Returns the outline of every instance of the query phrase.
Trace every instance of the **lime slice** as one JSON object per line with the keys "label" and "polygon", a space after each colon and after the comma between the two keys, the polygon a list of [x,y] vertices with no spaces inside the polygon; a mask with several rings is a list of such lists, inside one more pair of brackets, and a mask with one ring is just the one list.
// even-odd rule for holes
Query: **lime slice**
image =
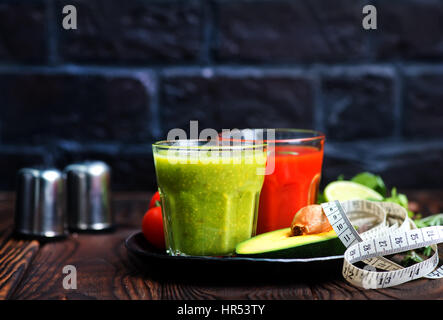
{"label": "lime slice", "polygon": [[379,193],[361,184],[350,181],[335,181],[328,184],[324,190],[324,194],[327,201],[332,201],[337,200],[342,201],[358,199],[376,200],[383,201],[383,196]]}

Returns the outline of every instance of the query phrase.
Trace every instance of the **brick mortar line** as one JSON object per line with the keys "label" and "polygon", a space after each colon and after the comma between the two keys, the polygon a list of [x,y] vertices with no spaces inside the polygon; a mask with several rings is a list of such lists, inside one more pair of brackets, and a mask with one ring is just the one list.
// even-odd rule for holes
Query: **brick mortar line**
{"label": "brick mortar line", "polygon": [[212,65],[214,60],[212,52],[212,48],[214,40],[216,29],[217,24],[215,20],[216,14],[215,10],[215,6],[212,2],[203,0],[202,6],[203,14],[202,44],[200,50],[200,55],[199,60],[205,65]]}
{"label": "brick mortar line", "polygon": [[[151,87],[145,89],[149,92],[149,103],[150,119],[148,119],[148,123],[150,123],[150,130],[151,135],[155,138],[160,138],[163,129],[160,112],[160,96],[159,98],[160,90],[160,79],[158,71],[154,70],[150,75],[151,81]],[[144,86],[146,84],[143,82]]]}
{"label": "brick mortar line", "polygon": [[[378,40],[377,34],[373,31],[375,30],[367,30],[367,34],[364,40],[367,48],[367,52],[368,56],[367,57],[368,61],[372,63],[377,61],[376,57],[377,53],[377,38]],[[377,9],[376,0],[361,0],[361,5],[362,9],[365,5],[374,5]],[[363,18],[363,13],[362,16]]]}
{"label": "brick mortar line", "polygon": [[394,86],[393,99],[394,99],[393,103],[394,109],[393,108],[394,116],[394,130],[393,134],[395,139],[400,139],[404,138],[404,106],[404,76],[401,71],[399,66],[395,66]]}
{"label": "brick mortar line", "polygon": [[325,106],[322,92],[321,77],[318,67],[312,71],[313,75],[313,78],[311,82],[313,87],[313,94],[314,116],[314,121],[313,125],[315,129],[326,134],[326,129],[325,116],[324,111],[325,113]]}
{"label": "brick mortar line", "polygon": [[48,52],[47,53],[47,60],[49,65],[57,65],[60,61],[58,43],[58,34],[56,24],[57,24],[56,11],[56,6],[53,0],[45,0],[46,19],[46,23],[47,41],[48,41],[47,48]]}
{"label": "brick mortar line", "polygon": [[[408,139],[404,139],[400,141],[381,139],[363,139],[348,141],[342,141],[336,140],[332,141],[328,141],[328,146],[340,148],[342,147],[346,148],[350,145],[356,144],[370,147],[374,145],[383,145],[390,146],[394,145],[401,146],[407,146],[411,149],[419,149],[422,147],[443,147],[443,142],[441,139],[435,138],[431,140],[428,138],[420,138],[422,139],[411,141]],[[139,152],[138,148],[145,149],[145,147],[150,145],[155,139],[148,142],[129,143],[121,142],[117,140],[105,142],[87,142],[74,140],[70,140],[73,144],[67,149],[75,151],[81,149],[84,150],[99,150],[108,153],[115,153],[121,150],[125,150],[133,148]],[[46,147],[59,147],[66,143],[67,139],[60,139],[60,140],[37,145],[33,144],[20,144],[15,143],[11,144],[0,144],[0,152],[13,153],[18,149],[24,154],[46,151]]]}
{"label": "brick mortar line", "polygon": [[20,64],[0,63],[0,72],[20,72],[24,73],[41,72],[56,72],[60,71],[65,72],[117,72],[122,74],[130,72],[145,71],[157,71],[194,70],[196,71],[205,69],[242,71],[243,70],[284,71],[291,71],[296,70],[305,71],[319,68],[324,71],[343,70],[364,69],[377,68],[399,68],[407,73],[412,72],[421,72],[438,73],[443,72],[443,62],[427,63],[416,62],[412,63],[401,61],[396,62],[366,62],[345,64],[343,63],[319,63],[305,64],[301,63],[265,64],[232,64],[228,63],[222,64],[201,65],[197,64],[188,65],[184,64],[160,65],[135,65],[120,66],[92,64],[71,64],[67,63],[55,65],[38,65]]}

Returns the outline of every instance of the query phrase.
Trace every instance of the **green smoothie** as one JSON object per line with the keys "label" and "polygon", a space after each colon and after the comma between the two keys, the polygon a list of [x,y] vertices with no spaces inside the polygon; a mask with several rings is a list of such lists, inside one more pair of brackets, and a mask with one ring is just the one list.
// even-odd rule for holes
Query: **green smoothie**
{"label": "green smoothie", "polygon": [[265,167],[266,151],[248,153],[240,152],[233,156],[230,161],[215,161],[208,163],[197,156],[188,157],[156,149],[154,144],[154,159],[158,186],[161,197],[167,249],[171,255],[204,255],[217,256],[233,254],[236,244],[253,236],[255,232],[260,191],[265,177],[257,173],[257,169]]}

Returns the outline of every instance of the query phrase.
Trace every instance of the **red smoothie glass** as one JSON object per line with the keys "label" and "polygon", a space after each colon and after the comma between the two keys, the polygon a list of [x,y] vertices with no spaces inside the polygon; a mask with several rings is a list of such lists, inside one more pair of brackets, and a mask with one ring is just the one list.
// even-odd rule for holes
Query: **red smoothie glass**
{"label": "red smoothie glass", "polygon": [[260,196],[257,226],[257,234],[289,227],[296,212],[301,208],[307,205],[316,203],[321,175],[325,137],[323,133],[311,130],[278,128],[273,130],[272,137],[268,133],[270,129],[245,129],[240,131],[248,131],[247,135],[242,136],[242,139],[248,139],[251,131],[268,145],[268,164],[273,161],[274,169],[271,174],[266,175]]}

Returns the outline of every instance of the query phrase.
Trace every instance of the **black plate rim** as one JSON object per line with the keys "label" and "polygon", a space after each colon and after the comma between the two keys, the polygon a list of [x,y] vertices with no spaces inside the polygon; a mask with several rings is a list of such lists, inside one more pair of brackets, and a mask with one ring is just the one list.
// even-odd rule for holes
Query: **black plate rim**
{"label": "black plate rim", "polygon": [[208,261],[225,263],[234,262],[242,262],[283,263],[302,263],[321,262],[335,260],[344,258],[344,255],[339,255],[322,257],[308,258],[275,259],[267,258],[234,257],[223,257],[201,256],[171,256],[166,254],[153,252],[149,252],[135,248],[129,243],[138,235],[143,233],[140,230],[129,235],[125,240],[125,246],[128,251],[137,255],[161,260],[182,261],[203,261],[210,262]]}

